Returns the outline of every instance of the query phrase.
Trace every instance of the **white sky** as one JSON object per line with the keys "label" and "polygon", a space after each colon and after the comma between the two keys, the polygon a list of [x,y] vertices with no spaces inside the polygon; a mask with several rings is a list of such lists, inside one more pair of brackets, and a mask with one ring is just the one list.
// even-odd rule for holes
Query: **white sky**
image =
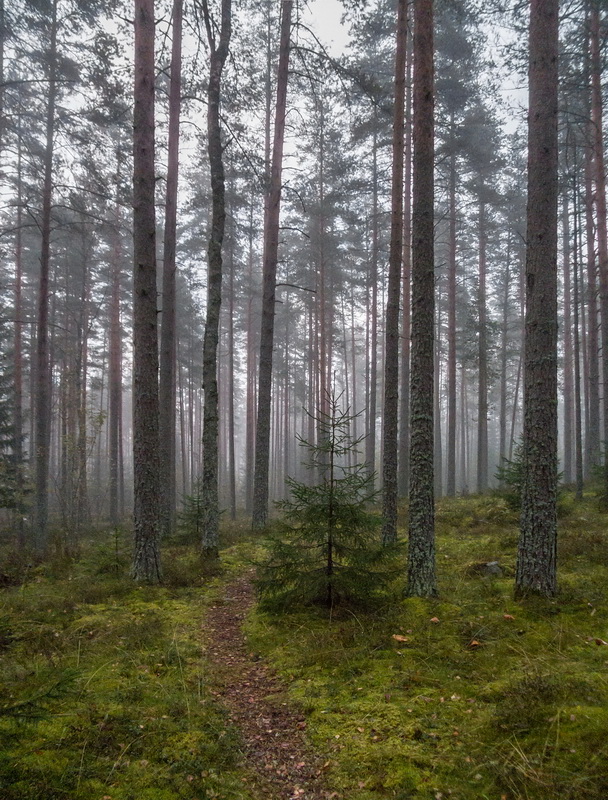
{"label": "white sky", "polygon": [[308,8],[303,15],[305,22],[310,26],[332,55],[336,56],[342,54],[349,38],[348,29],[340,23],[344,9],[339,0],[311,0]]}

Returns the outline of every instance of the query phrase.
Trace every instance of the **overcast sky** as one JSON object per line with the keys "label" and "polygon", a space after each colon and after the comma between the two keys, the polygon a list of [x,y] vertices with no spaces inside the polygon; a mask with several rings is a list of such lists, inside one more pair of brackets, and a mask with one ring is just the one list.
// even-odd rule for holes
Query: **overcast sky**
{"label": "overcast sky", "polygon": [[339,0],[311,0],[309,7],[304,16],[306,21],[334,56],[342,53],[348,40],[348,31],[340,22],[343,11],[343,6]]}

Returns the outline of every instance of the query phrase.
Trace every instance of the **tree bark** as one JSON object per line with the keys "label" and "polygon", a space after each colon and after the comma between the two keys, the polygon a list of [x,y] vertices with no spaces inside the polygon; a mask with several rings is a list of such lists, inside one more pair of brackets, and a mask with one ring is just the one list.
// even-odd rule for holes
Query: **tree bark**
{"label": "tree bark", "polygon": [[264,527],[268,516],[271,402],[272,388],[272,361],[273,355],[276,276],[278,258],[279,230],[287,91],[291,34],[291,24],[293,0],[283,0],[278,74],[277,79],[277,96],[270,186],[267,201],[267,212],[265,221],[262,314],[260,347],[257,424],[256,433],[253,509],[252,526],[257,529]]}
{"label": "tree bark", "polygon": [[427,596],[436,594],[435,564],[433,451],[434,369],[434,129],[433,7],[432,0],[414,0],[414,114],[413,143],[414,151],[413,186],[412,340],[411,377],[411,439],[410,506],[408,568],[408,591],[410,595]]}
{"label": "tree bark", "polygon": [[118,189],[120,178],[120,154],[117,154],[116,190],[117,194],[115,202],[111,284],[110,315],[109,348],[109,514],[111,527],[116,528],[120,522],[119,503],[119,457],[120,423],[122,412],[122,349],[120,315],[122,247],[120,205],[118,195]]}
{"label": "tree bark", "polygon": [[159,540],[160,535],[159,470],[159,427],[157,310],[154,145],[154,37],[155,29],[153,0],[135,0],[135,53],[133,202],[134,206],[133,229],[134,249],[133,346],[133,435],[134,479],[134,527],[135,543],[132,571],[134,579],[139,582],[156,583],[161,580]]}
{"label": "tree bark", "polygon": [[504,290],[502,310],[501,346],[500,369],[500,405],[499,428],[499,462],[501,466],[506,457],[507,425],[507,379],[508,345],[509,309],[511,273],[511,230],[508,234],[506,263],[505,267]]}
{"label": "tree bark", "polygon": [[38,291],[35,396],[33,404],[35,415],[35,445],[34,450],[35,472],[34,525],[34,547],[39,552],[44,552],[48,544],[48,490],[51,424],[51,366],[49,354],[49,291],[51,212],[53,183],[53,164],[55,113],[57,90],[56,76],[57,66],[57,0],[52,0],[51,13],[48,70],[48,96],[46,114],[46,137],[44,159],[44,178],[42,198],[40,274]]}
{"label": "tree bark", "polygon": [[522,510],[516,573],[516,595],[533,593],[552,597],[556,591],[556,554],[557,534],[556,511],[557,479],[557,211],[558,189],[557,171],[558,61],[558,0],[531,0],[529,47],[529,75],[530,97],[528,131],[528,188],[526,278],[526,321],[524,351],[524,414]]}
{"label": "tree bark", "polygon": [[23,471],[24,459],[23,432],[23,273],[23,242],[22,237],[23,211],[21,115],[19,112],[17,124],[17,207],[15,244],[14,321],[14,352],[13,356],[14,370],[14,456],[17,469],[16,476],[17,484],[16,488],[17,506],[15,517],[15,524],[19,547],[24,548],[26,544],[23,510],[21,506],[24,494],[24,475]]}
{"label": "tree bark", "polygon": [[219,322],[222,296],[222,248],[225,226],[225,178],[220,118],[221,80],[223,68],[227,57],[231,33],[231,0],[222,0],[221,25],[220,38],[216,45],[207,2],[203,0],[203,7],[211,54],[210,73],[208,89],[208,148],[211,178],[212,200],[212,215],[211,232],[208,250],[207,312],[203,348],[203,383],[204,399],[202,440],[203,448],[203,461],[201,495],[203,509],[202,550],[204,557],[213,560],[219,556],[218,446],[219,418],[218,408],[217,355],[219,335]]}
{"label": "tree bark", "polygon": [[[606,213],[606,197],[603,128],[603,104],[602,100],[599,7],[596,1],[592,0],[590,19],[590,52],[591,60],[592,116],[594,143],[595,193],[598,256],[600,284],[601,331],[602,375],[604,404],[603,409],[602,437],[605,449],[608,441],[608,237]],[[608,499],[608,459],[604,452],[604,494]]]}
{"label": "tree bark", "polygon": [[[574,232],[573,254],[574,290],[574,372],[575,408],[575,498],[582,501],[584,476],[583,471],[583,458],[582,435],[581,404],[580,344],[579,318],[580,287],[582,282],[580,278],[583,271],[578,267],[582,260],[580,247],[581,227],[579,219],[578,198],[578,188],[575,174],[574,176],[573,199]],[[565,199],[565,213],[567,217],[567,200]]]}
{"label": "tree bark", "polygon": [[[487,353],[487,331],[486,286],[487,270],[486,257],[487,243],[485,202],[480,198],[479,207],[479,276],[478,299],[478,322],[479,326],[478,339],[478,413],[477,458],[477,492],[482,493],[486,491],[488,478],[488,374]],[[485,189],[482,181],[479,192],[484,193]]]}
{"label": "tree bark", "polygon": [[[595,249],[595,229],[593,209],[594,200],[593,183],[593,150],[590,144],[585,147],[585,205],[587,256],[587,289],[586,293],[588,314],[588,321],[585,354],[585,359],[587,366],[585,381],[588,412],[588,424],[585,431],[585,471],[588,476],[593,468],[601,463],[600,405],[599,380],[598,307],[597,264]],[[593,126],[591,122],[589,128],[592,133]]]}
{"label": "tree bark", "polygon": [[[407,498],[409,491],[410,429],[410,362],[411,340],[411,196],[412,146],[411,116],[412,112],[412,38],[410,35],[407,39],[406,54],[406,70],[405,151],[404,204],[403,242],[403,297],[401,371],[399,447],[399,472],[398,477],[400,497]],[[410,18],[410,8],[408,4],[407,13],[407,23]]]}
{"label": "tree bark", "polygon": [[165,212],[163,267],[162,318],[160,349],[159,412],[161,535],[169,536],[174,528],[176,493],[176,357],[175,324],[176,242],[178,181],[179,173],[179,140],[181,92],[182,6],[184,0],[173,0],[172,48],[169,102],[168,158]]}
{"label": "tree bark", "polygon": [[456,272],[457,268],[456,237],[456,169],[455,144],[453,140],[454,124],[453,113],[450,122],[450,129],[452,140],[451,144],[448,197],[449,207],[448,269],[448,324],[447,401],[448,405],[447,424],[447,471],[446,494],[453,497],[456,493],[456,372],[457,368],[456,361]]}
{"label": "tree bark", "polygon": [[400,286],[402,277],[403,233],[404,143],[406,55],[407,33],[407,0],[400,0],[398,5],[394,92],[391,224],[385,342],[385,379],[383,445],[383,518],[382,539],[384,544],[394,543],[397,538],[397,488],[398,442],[399,378],[399,316]]}
{"label": "tree bark", "polygon": [[[570,233],[567,190],[564,190],[562,198],[563,282],[564,308],[563,313],[564,322],[563,327],[564,356],[563,373],[563,450],[564,454],[563,463],[564,480],[566,484],[572,483],[574,474],[572,456],[574,408],[573,377],[572,305],[572,294]],[[577,294],[578,286],[575,286],[575,302],[577,302]],[[578,325],[577,308],[575,314]]]}

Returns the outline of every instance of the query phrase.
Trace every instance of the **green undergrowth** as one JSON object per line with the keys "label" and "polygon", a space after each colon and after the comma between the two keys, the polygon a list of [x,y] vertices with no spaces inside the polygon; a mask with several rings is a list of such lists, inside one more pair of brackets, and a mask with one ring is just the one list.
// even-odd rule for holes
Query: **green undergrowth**
{"label": "green undergrowth", "polygon": [[215,798],[249,800],[240,766],[240,739],[210,691],[210,676],[201,655],[201,631],[206,605],[217,597],[223,582],[239,571],[251,547],[238,544],[223,552],[223,575],[206,577],[194,548],[175,546],[164,549],[165,583],[162,587],[135,587],[128,576],[129,548],[125,538],[116,536],[84,548],[79,560],[58,560],[42,566],[22,565],[21,583],[8,578],[18,576],[18,559],[6,559],[6,581],[17,584],[0,590],[0,797],[4,800],[48,800],[72,798],[91,800],[205,800]]}
{"label": "green undergrowth", "polygon": [[[292,698],[308,713],[308,735],[329,760],[329,781],[342,798],[364,800],[420,798],[562,800],[606,800],[608,792],[608,519],[595,511],[595,499],[576,504],[565,495],[560,526],[559,596],[554,600],[513,601],[513,580],[517,541],[517,520],[505,501],[492,496],[441,501],[437,515],[437,550],[440,596],[436,601],[397,597],[371,615],[344,611],[330,619],[314,611],[280,616],[255,612],[246,624],[250,647],[270,660],[289,683]],[[497,560],[503,568],[503,577],[481,577],[474,565]]]}

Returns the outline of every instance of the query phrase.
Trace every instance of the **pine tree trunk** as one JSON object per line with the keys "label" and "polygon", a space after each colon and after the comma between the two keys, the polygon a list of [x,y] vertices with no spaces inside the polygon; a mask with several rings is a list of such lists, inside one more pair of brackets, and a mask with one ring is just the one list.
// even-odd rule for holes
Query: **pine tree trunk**
{"label": "pine tree trunk", "polygon": [[[379,233],[377,141],[376,119],[374,118],[374,129],[372,151],[372,243],[369,280],[369,301],[371,305],[369,319],[370,330],[369,335],[370,348],[369,357],[369,378],[367,398],[367,428],[365,445],[367,470],[373,481],[376,464],[376,433],[377,411],[377,385],[378,317],[377,311],[378,301],[378,277]],[[375,488],[372,481],[371,492]]]}
{"label": "pine tree trunk", "polygon": [[[603,407],[603,421],[601,435],[605,448],[608,441],[608,366],[608,243],[604,154],[603,133],[603,114],[602,99],[599,9],[597,1],[591,0],[590,31],[591,78],[592,84],[592,116],[594,140],[595,191],[597,234],[598,258],[600,283],[601,331],[602,373],[604,402]],[[604,452],[604,494],[608,499],[608,459]]]}
{"label": "pine tree trunk", "polygon": [[265,526],[268,515],[271,404],[272,386],[272,363],[274,339],[275,297],[278,255],[283,156],[291,32],[293,0],[283,0],[279,62],[277,82],[277,96],[271,176],[271,183],[267,200],[267,212],[265,221],[262,314],[260,346],[258,402],[255,453],[253,512],[252,526],[258,529]]}
{"label": "pine tree trunk", "polygon": [[49,355],[49,291],[51,212],[53,181],[53,163],[55,116],[57,88],[56,78],[57,60],[57,0],[53,0],[51,10],[50,37],[48,67],[48,96],[46,114],[46,134],[44,158],[44,178],[42,198],[40,276],[38,294],[35,387],[35,395],[33,404],[35,415],[35,435],[34,452],[35,474],[34,521],[34,547],[40,554],[46,550],[48,543],[48,494],[51,424],[51,363]]}
{"label": "pine tree trunk", "polygon": [[516,572],[516,594],[521,595],[535,593],[550,597],[556,592],[556,551],[557,535],[556,512],[557,477],[557,206],[558,192],[557,167],[558,0],[532,0],[530,18],[529,90],[528,185],[526,279],[526,324],[524,350],[524,411],[522,513]]}
{"label": "pine tree trunk", "polygon": [[502,309],[501,344],[500,369],[500,406],[499,429],[499,464],[502,465],[506,455],[507,409],[507,377],[508,343],[509,307],[511,272],[511,230],[508,235],[503,302]]}
{"label": "pine tree trunk", "polygon": [[247,322],[246,345],[247,367],[246,392],[246,437],[245,460],[245,510],[248,515],[252,514],[253,500],[253,485],[255,432],[256,396],[255,392],[256,382],[256,361],[253,330],[253,297],[254,225],[254,206],[255,198],[254,187],[252,183],[250,202],[248,256],[248,278],[249,296],[247,302]]}
{"label": "pine tree trunk", "polygon": [[586,397],[588,409],[588,423],[585,429],[585,473],[589,475],[593,467],[601,463],[600,445],[601,441],[600,426],[599,359],[598,332],[598,304],[597,265],[595,249],[595,226],[593,210],[594,199],[593,182],[593,150],[588,145],[585,149],[585,209],[587,252],[587,288],[586,293],[588,313],[588,327],[586,340],[585,357],[587,368],[585,377]]}
{"label": "pine tree trunk", "polygon": [[[487,336],[486,281],[487,275],[486,252],[487,248],[486,215],[485,202],[481,199],[479,205],[479,268],[478,313],[479,334],[478,343],[478,368],[479,372],[478,391],[478,420],[477,443],[477,493],[486,492],[488,480],[488,396]],[[483,193],[485,189],[483,181],[479,190]]]}
{"label": "pine tree trunk", "polygon": [[[400,497],[407,498],[409,491],[410,431],[410,362],[411,340],[411,193],[412,147],[411,114],[412,104],[412,39],[410,35],[407,39],[406,56],[407,65],[406,69],[405,150],[404,207],[403,245],[403,298],[400,402],[399,455],[399,467],[398,480]],[[407,19],[409,25],[410,12],[408,4]]]}
{"label": "pine tree trunk", "polygon": [[[578,268],[581,261],[580,238],[580,225],[578,209],[578,188],[575,174],[573,197],[574,225],[573,267],[574,275],[574,374],[575,396],[575,468],[576,484],[575,496],[578,501],[583,499],[583,483],[584,479],[583,466],[582,428],[581,411],[581,389],[580,356],[579,309],[579,305],[581,294],[580,290],[581,282],[580,277],[582,270]],[[567,200],[565,205],[567,217]]]}
{"label": "pine tree trunk", "polygon": [[398,7],[394,95],[391,227],[385,339],[386,343],[383,445],[383,517],[382,540],[385,545],[397,540],[397,488],[398,442],[399,376],[399,316],[400,286],[402,277],[403,233],[404,124],[405,120],[405,92],[407,25],[407,0],[399,0]]}
{"label": "pine tree trunk", "polygon": [[[447,397],[448,409],[447,420],[448,424],[447,435],[447,471],[446,494],[453,497],[456,493],[456,340],[456,213],[456,163],[452,133],[450,160],[448,197],[449,207],[448,269],[448,359],[447,366],[448,374]],[[450,122],[450,132],[454,131],[454,120],[453,113]]]}
{"label": "pine tree trunk", "polygon": [[[114,529],[119,523],[119,442],[120,420],[122,413],[122,356],[120,315],[122,246],[120,227],[120,204],[117,196],[115,203],[114,226],[113,236],[114,240],[112,259],[109,346],[109,509],[110,524]],[[116,179],[117,187],[119,182],[120,162],[119,156]]]}
{"label": "pine tree trunk", "polygon": [[16,475],[17,483],[16,487],[17,507],[15,515],[15,527],[20,548],[24,548],[26,544],[24,521],[22,505],[24,497],[23,467],[24,463],[23,430],[23,300],[22,292],[23,288],[23,248],[22,231],[23,219],[21,114],[19,113],[17,125],[17,206],[15,250],[14,313],[15,311],[13,356],[14,372],[14,457],[17,470]]}
{"label": "pine tree trunk", "polygon": [[133,202],[134,206],[133,231],[134,247],[133,348],[133,437],[134,479],[134,525],[135,543],[132,571],[134,580],[154,584],[161,579],[159,542],[160,530],[159,477],[157,294],[156,283],[154,137],[154,37],[155,29],[153,0],[135,0],[135,73]]}
{"label": "pine tree trunk", "polygon": [[229,287],[228,310],[228,377],[227,386],[228,400],[227,404],[228,420],[227,436],[228,440],[228,475],[230,515],[232,520],[236,519],[237,508],[236,485],[236,461],[235,438],[235,359],[234,355],[235,345],[234,327],[235,305],[235,290],[234,281],[235,261],[234,254],[235,236],[234,225],[231,224],[229,246]]}
{"label": "pine tree trunk", "polygon": [[438,286],[435,295],[435,314],[436,320],[435,325],[434,348],[434,405],[433,422],[434,430],[433,436],[434,446],[434,495],[436,499],[443,495],[443,452],[441,403],[442,397],[441,391],[442,379],[441,346],[442,318],[443,310],[442,303],[443,299],[441,290]]}
{"label": "pine tree trunk", "polygon": [[204,401],[202,443],[203,447],[203,462],[201,492],[203,511],[202,550],[204,556],[212,560],[217,558],[219,553],[218,446],[219,425],[217,363],[222,286],[222,248],[225,225],[225,181],[220,116],[221,78],[228,51],[231,34],[231,0],[222,0],[222,15],[220,39],[216,46],[207,4],[205,0],[203,4],[211,54],[210,73],[208,89],[208,148],[211,178],[212,202],[212,217],[208,256],[207,312],[203,348],[203,381]]}
{"label": "pine tree trunk", "polygon": [[410,507],[408,564],[408,594],[427,597],[436,593],[435,567],[433,446],[434,376],[434,148],[433,0],[414,0],[414,117],[413,138],[414,160],[413,185],[412,342],[411,367],[411,440]]}
{"label": "pine tree trunk", "polygon": [[159,397],[160,487],[161,519],[161,535],[170,536],[175,522],[176,484],[176,368],[175,313],[177,199],[179,167],[179,138],[181,95],[182,0],[173,0],[172,47],[169,106],[168,157],[165,214],[163,264],[162,318],[160,350]]}
{"label": "pine tree trunk", "polygon": [[564,296],[563,327],[564,356],[563,371],[563,445],[564,453],[563,466],[564,480],[566,484],[572,483],[574,475],[572,453],[574,409],[573,382],[572,306],[571,291],[570,233],[567,190],[564,190],[562,200],[563,270],[563,292]]}

